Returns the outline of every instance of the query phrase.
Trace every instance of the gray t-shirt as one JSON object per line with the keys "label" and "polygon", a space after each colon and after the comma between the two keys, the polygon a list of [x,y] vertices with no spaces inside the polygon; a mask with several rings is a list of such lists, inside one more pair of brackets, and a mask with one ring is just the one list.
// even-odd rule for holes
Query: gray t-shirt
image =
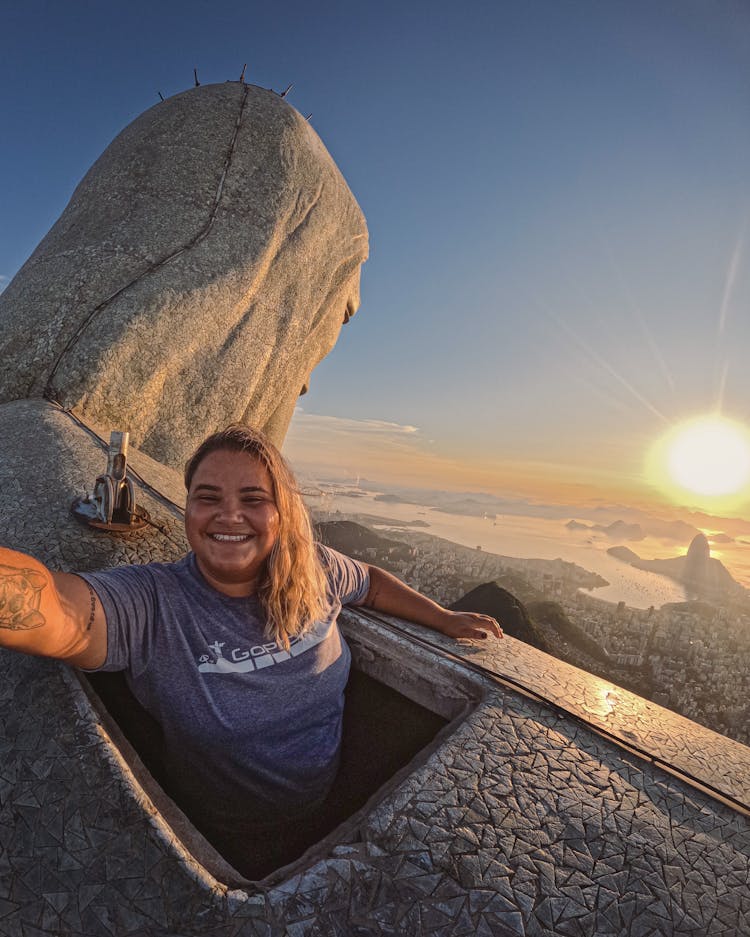
{"label": "gray t-shirt", "polygon": [[186,799],[198,802],[211,823],[230,827],[250,816],[260,823],[299,812],[323,799],[336,773],[341,736],[344,695],[351,655],[335,621],[343,604],[361,602],[370,587],[366,566],[321,545],[320,549],[328,583],[329,613],[286,651],[264,635],[265,619],[256,597],[230,598],[206,584],[191,553],[177,563],[122,567],[83,575],[97,592],[106,613],[108,645],[103,671],[124,670],[133,694],[164,730],[165,766]]}

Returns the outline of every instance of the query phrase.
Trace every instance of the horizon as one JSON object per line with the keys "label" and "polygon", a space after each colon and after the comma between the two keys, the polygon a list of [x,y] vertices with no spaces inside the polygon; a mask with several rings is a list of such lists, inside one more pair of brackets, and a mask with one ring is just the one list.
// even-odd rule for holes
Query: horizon
{"label": "horizon", "polygon": [[1,154],[0,290],[10,281],[62,210],[77,183],[111,140],[143,110],[191,85],[194,66],[203,84],[236,79],[246,61],[248,82],[280,90],[293,83],[288,101],[311,120],[363,209],[370,229],[371,256],[363,270],[361,308],[318,369],[293,419],[283,451],[294,464],[407,483],[428,479],[436,488],[496,491],[501,494],[585,505],[619,502],[674,514],[699,510],[717,518],[750,517],[750,466],[720,495],[679,487],[677,474],[649,469],[649,455],[677,425],[710,413],[732,418],[744,432],[750,424],[750,376],[743,362],[750,335],[750,270],[748,252],[750,126],[745,116],[750,93],[750,10],[741,2],[639,2],[603,5],[587,0],[563,8],[550,0],[518,5],[386,4],[352,13],[334,2],[314,13],[296,0],[279,11],[252,4],[241,10],[226,3],[174,3],[92,11],[84,4],[68,8],[35,0],[6,10],[0,71],[5,143]]}
{"label": "horizon", "polygon": [[750,539],[750,520],[729,520],[688,513],[676,518],[620,505],[601,506],[581,511],[575,506],[504,500],[488,493],[444,491],[381,485],[370,479],[356,479],[356,483],[332,478],[308,477],[300,473],[301,491],[315,522],[352,521],[371,530],[420,534],[516,562],[559,559],[575,564],[581,572],[599,574],[603,579],[590,594],[610,604],[624,600],[627,606],[641,609],[690,598],[682,583],[663,570],[632,567],[622,554],[623,548],[636,559],[647,563],[685,557],[698,537],[704,539],[710,557],[719,562],[739,586],[750,590]]}
{"label": "horizon", "polygon": [[[349,433],[336,426],[331,433],[322,428],[340,422],[329,418],[316,418],[313,432],[302,426],[297,410],[284,445],[284,454],[299,477],[310,481],[323,480],[356,487],[361,479],[387,491],[395,490],[477,495],[533,504],[549,503],[578,510],[582,517],[605,511],[613,513],[650,512],[665,518],[681,518],[691,523],[700,517],[699,529],[717,528],[724,524],[742,523],[750,529],[745,503],[720,498],[677,501],[667,497],[653,485],[641,479],[628,481],[608,472],[590,473],[589,481],[576,480],[577,466],[555,466],[559,477],[550,480],[550,467],[544,463],[505,464],[497,466],[465,468],[446,459],[436,459],[404,452],[401,443],[392,454],[388,437],[391,427],[365,425]],[[373,450],[374,445],[385,450],[379,457]],[[394,434],[401,435],[401,428],[393,427]]]}
{"label": "horizon", "polygon": [[[661,502],[650,504],[626,504],[602,501],[586,505],[565,500],[544,500],[521,496],[513,497],[478,488],[472,489],[428,487],[362,476],[340,476],[333,472],[308,470],[292,466],[302,488],[313,487],[324,493],[326,489],[342,489],[332,493],[344,496],[355,491],[365,495],[397,495],[399,503],[433,509],[442,512],[443,508],[471,502],[486,507],[486,515],[494,517],[511,516],[577,521],[582,519],[594,524],[611,524],[617,521],[636,524],[640,518],[644,523],[663,524],[681,523],[694,529],[689,539],[702,532],[708,539],[732,531],[735,538],[750,533],[750,519],[709,514],[697,509],[675,508],[669,512]],[[662,539],[681,543],[681,538],[664,535]],[[489,514],[494,506],[497,510]]]}

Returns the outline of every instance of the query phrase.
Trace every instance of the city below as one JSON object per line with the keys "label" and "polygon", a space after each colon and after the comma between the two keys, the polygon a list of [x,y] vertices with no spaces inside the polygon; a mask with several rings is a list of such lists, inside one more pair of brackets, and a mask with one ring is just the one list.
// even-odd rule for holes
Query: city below
{"label": "city below", "polygon": [[[361,512],[340,509],[351,498],[333,499],[319,488],[306,494],[321,540],[343,552],[387,569],[445,606],[493,614],[508,633],[582,669],[598,675],[746,745],[750,744],[750,592],[735,582],[718,561],[711,558],[705,536],[696,536],[686,556],[673,560],[644,561],[626,547],[615,547],[606,552],[618,562],[649,570],[675,577],[676,592],[682,599],[642,608],[592,595],[610,584],[598,573],[563,558],[519,558],[465,546],[427,532],[428,523],[420,518],[409,520],[364,513],[373,506],[369,497]],[[683,579],[686,562],[689,576],[698,568],[698,589]]]}

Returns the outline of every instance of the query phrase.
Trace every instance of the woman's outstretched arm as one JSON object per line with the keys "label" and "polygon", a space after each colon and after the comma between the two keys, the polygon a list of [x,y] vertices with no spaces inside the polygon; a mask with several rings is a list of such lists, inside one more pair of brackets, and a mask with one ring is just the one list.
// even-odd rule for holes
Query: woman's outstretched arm
{"label": "woman's outstretched arm", "polygon": [[74,574],[52,573],[39,561],[23,553],[0,547],[0,646],[34,655],[58,658],[81,667],[94,668],[104,663],[107,647],[106,621],[101,603],[92,588],[82,579]]}
{"label": "woman's outstretched arm", "polygon": [[494,618],[479,613],[451,611],[416,591],[391,574],[378,567],[365,564],[369,567],[370,587],[367,596],[358,604],[426,626],[454,638],[483,639],[490,637],[503,638],[502,628]]}

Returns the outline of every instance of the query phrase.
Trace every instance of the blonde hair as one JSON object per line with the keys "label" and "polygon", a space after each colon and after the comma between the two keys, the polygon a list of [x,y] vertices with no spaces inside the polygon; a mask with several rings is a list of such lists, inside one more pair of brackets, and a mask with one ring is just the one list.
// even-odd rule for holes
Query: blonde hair
{"label": "blonde hair", "polygon": [[268,471],[273,487],[273,494],[279,517],[278,536],[266,563],[266,575],[260,582],[257,594],[267,618],[266,633],[288,651],[291,638],[300,636],[327,611],[326,580],[314,538],[311,521],[292,472],[276,446],[260,432],[242,424],[232,424],[205,439],[187,462],[185,468],[185,485],[188,491],[198,465],[209,453],[221,450],[247,453],[261,463]]}

